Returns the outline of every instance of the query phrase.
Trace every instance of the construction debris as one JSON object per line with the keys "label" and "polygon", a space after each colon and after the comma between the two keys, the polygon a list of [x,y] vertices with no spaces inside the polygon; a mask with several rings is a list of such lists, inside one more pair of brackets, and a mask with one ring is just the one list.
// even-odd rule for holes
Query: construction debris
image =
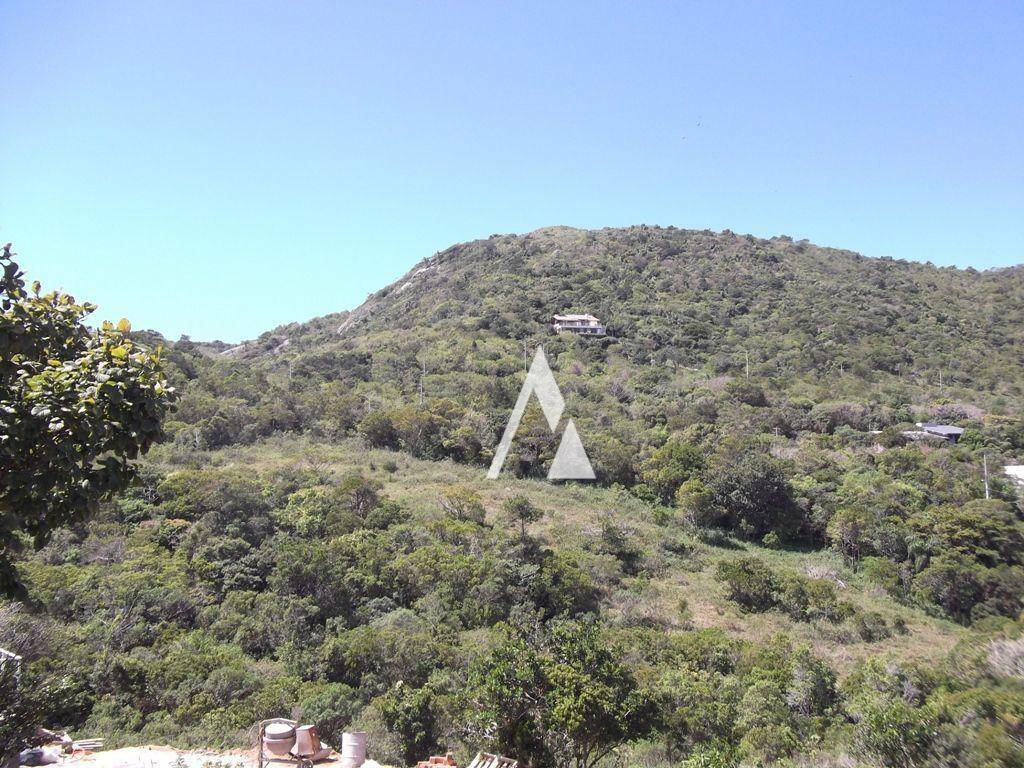
{"label": "construction debris", "polygon": [[[466,768],[518,768],[518,761],[494,754],[480,752]],[[416,768],[430,768],[434,766],[445,766],[449,768],[459,768],[452,752],[448,752],[442,756],[432,756],[417,763]]]}
{"label": "construction debris", "polygon": [[26,749],[19,754],[19,764],[25,766],[40,766],[54,764],[60,762],[62,749],[58,746],[49,746]]}
{"label": "construction debris", "polygon": [[417,764],[417,768],[428,768],[435,765],[444,766],[452,766],[457,768],[457,764],[452,753],[448,752],[443,756],[431,756],[427,761],[421,761]]}
{"label": "construction debris", "polygon": [[104,741],[101,739],[91,739],[87,740],[80,740],[72,742],[71,749],[72,752],[87,751],[95,751],[103,748]]}
{"label": "construction debris", "polygon": [[498,755],[480,752],[474,759],[467,768],[518,768],[518,761]]}
{"label": "construction debris", "polygon": [[57,763],[66,755],[83,754],[101,749],[104,743],[102,739],[85,739],[73,741],[67,733],[50,731],[44,728],[37,728],[35,735],[35,741],[39,746],[22,751],[19,756],[19,765],[34,766],[47,765]]}

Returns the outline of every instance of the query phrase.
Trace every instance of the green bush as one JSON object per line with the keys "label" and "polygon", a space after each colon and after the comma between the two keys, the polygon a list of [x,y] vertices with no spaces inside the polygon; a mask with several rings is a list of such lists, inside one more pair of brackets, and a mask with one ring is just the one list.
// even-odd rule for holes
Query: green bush
{"label": "green bush", "polygon": [[891,624],[882,614],[873,611],[855,613],[849,620],[853,632],[864,642],[875,642],[889,638],[898,632],[901,625],[895,623]]}
{"label": "green bush", "polygon": [[721,562],[716,567],[715,578],[727,585],[728,591],[728,598],[742,607],[746,611],[755,612],[768,611],[777,605],[777,587],[774,574],[769,566],[756,557],[743,557]]}
{"label": "green bush", "polygon": [[642,481],[657,497],[664,504],[672,504],[680,487],[689,480],[699,474],[705,464],[705,458],[697,446],[676,440],[671,440],[653,453],[650,458],[641,465],[639,473]]}
{"label": "green bush", "polygon": [[363,707],[361,696],[357,690],[341,683],[327,683],[318,687],[315,692],[306,696],[299,702],[300,717],[303,722],[316,724],[322,739],[337,749],[340,749],[342,736]]}
{"label": "green bush", "polygon": [[748,538],[760,539],[772,530],[781,536],[796,536],[802,524],[799,509],[794,501],[791,486],[781,463],[757,450],[744,450],[737,455],[719,455],[709,468],[707,482],[712,491],[715,502],[725,512],[725,519],[730,527]]}

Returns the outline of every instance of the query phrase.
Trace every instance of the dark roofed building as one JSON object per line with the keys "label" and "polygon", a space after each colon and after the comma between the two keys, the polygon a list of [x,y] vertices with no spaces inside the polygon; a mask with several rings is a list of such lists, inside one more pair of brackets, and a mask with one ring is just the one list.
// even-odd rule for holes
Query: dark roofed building
{"label": "dark roofed building", "polygon": [[945,425],[933,423],[919,423],[918,427],[925,432],[953,443],[957,443],[963,434],[965,430],[962,428],[950,425]]}

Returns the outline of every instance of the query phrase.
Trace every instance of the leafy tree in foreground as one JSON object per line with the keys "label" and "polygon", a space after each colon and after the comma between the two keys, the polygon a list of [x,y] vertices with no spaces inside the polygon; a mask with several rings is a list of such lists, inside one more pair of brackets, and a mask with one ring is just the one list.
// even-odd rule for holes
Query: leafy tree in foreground
{"label": "leafy tree in foreground", "polygon": [[414,689],[400,681],[384,695],[375,700],[389,729],[398,734],[403,747],[403,756],[406,764],[414,764],[423,756],[438,751],[439,746],[435,733],[435,719],[431,707],[431,690],[427,687]]}
{"label": "leafy tree in foreground", "polygon": [[29,291],[8,244],[0,256],[0,446],[0,586],[5,593],[18,589],[9,557],[23,534],[41,545],[55,528],[86,516],[100,499],[127,486],[135,471],[133,460],[162,436],[161,423],[174,395],[160,368],[159,355],[134,344],[128,337],[130,326],[127,320],[92,331],[81,320],[95,309],[94,305],[76,302],[72,296],[56,292],[41,294],[38,282]]}
{"label": "leafy tree in foreground", "polygon": [[599,627],[592,621],[553,621],[542,636],[524,637],[513,635],[484,659],[475,672],[475,698],[484,716],[493,720],[489,729],[500,747],[528,759],[530,766],[552,765],[592,768],[619,745],[643,736],[654,726],[656,715],[652,700],[640,688],[633,674],[602,637]]}
{"label": "leafy tree in foreground", "polygon": [[580,768],[596,765],[618,745],[646,734],[653,727],[654,709],[652,702],[640,689],[632,673],[602,638],[596,624],[588,622],[558,623],[551,632],[549,653],[543,664],[547,685],[547,707],[543,717],[546,740],[560,763]]}

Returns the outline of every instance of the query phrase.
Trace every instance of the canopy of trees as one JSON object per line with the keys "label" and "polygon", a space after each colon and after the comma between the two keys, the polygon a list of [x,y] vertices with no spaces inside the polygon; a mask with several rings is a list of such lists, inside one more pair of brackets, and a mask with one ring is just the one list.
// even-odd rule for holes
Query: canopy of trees
{"label": "canopy of trees", "polygon": [[[45,460],[72,462],[52,482],[84,472],[113,472],[73,514],[45,506],[61,494],[29,496],[47,530],[14,556],[29,600],[0,602],[0,644],[24,654],[26,676],[61,693],[48,707],[50,722],[118,742],[237,745],[255,720],[294,711],[318,723],[329,743],[345,728],[368,730],[376,759],[402,766],[440,749],[508,751],[531,768],[781,765],[1023,766],[1024,678],[1021,673],[1024,522],[1018,493],[993,470],[1023,453],[1024,272],[974,273],[860,257],[781,239],[637,228],[594,233],[558,229],[455,246],[353,313],[275,330],[240,348],[130,333],[128,327],[81,331],[69,352],[4,357],[4,394],[36,439],[51,427],[53,413],[33,412],[26,365],[81,371],[76,381],[103,392],[81,428],[101,430],[104,418],[138,419],[131,442]],[[531,405],[498,484],[481,480],[537,344],[543,344],[603,488],[540,486],[558,439]],[[603,340],[553,335],[544,322],[557,310],[591,311],[609,325]],[[910,442],[900,433],[920,420],[942,420],[967,429],[961,443]],[[120,395],[141,410],[130,410],[95,374],[102,362],[153,387]],[[135,457],[155,438],[169,385],[182,394],[177,410],[163,422],[170,440],[147,454],[127,488]],[[148,352],[163,342],[164,385]],[[0,495],[0,513],[30,508]],[[4,462],[29,458],[0,446]],[[5,308],[39,299],[26,292]]]}

